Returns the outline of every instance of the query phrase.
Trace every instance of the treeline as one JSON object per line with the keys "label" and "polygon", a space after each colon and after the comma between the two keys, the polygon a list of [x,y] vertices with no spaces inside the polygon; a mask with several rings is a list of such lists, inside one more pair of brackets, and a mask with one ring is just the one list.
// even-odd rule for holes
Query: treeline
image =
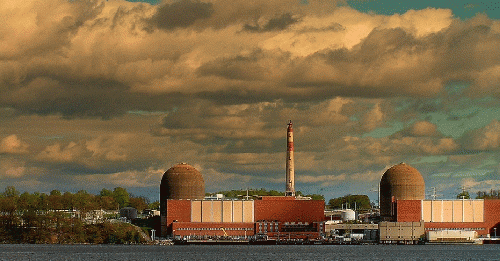
{"label": "treeline", "polygon": [[[126,223],[112,223],[106,218],[90,219],[83,213],[88,213],[92,210],[115,210],[129,206],[142,210],[150,207],[154,208],[158,206],[157,202],[149,204],[148,200],[143,197],[136,197],[129,194],[125,189],[118,187],[113,190],[102,189],[99,195],[93,195],[83,190],[73,193],[54,190],[48,194],[36,192],[31,194],[27,192],[21,193],[10,185],[0,196],[0,243],[51,243],[72,244],[76,243],[111,244],[140,243],[144,241],[141,231],[136,227]],[[80,212],[77,216],[75,211]]]}
{"label": "treeline", "polygon": [[0,212],[5,213],[21,212],[28,211],[65,210],[78,210],[84,212],[91,210],[117,210],[124,207],[133,207],[140,211],[148,208],[155,209],[159,209],[159,202],[150,203],[147,198],[139,196],[134,196],[127,192],[126,189],[119,187],[114,188],[114,190],[102,189],[99,195],[93,195],[82,189],[76,193],[66,192],[63,193],[58,190],[53,190],[48,194],[36,192],[32,193],[25,192],[21,194],[14,186],[8,186],[0,196]]}
{"label": "treeline", "polygon": [[90,224],[85,222],[81,219],[68,216],[61,212],[51,211],[40,214],[34,211],[28,211],[19,216],[15,215],[0,215],[0,243],[8,243],[12,244],[27,243],[33,244],[46,243],[71,244],[83,243],[100,244],[116,244],[141,243],[145,241],[138,228],[127,223],[118,223],[102,222],[95,224]]}
{"label": "treeline", "polygon": [[[476,199],[500,199],[500,191],[498,190],[491,189],[489,192],[485,191],[480,191],[476,192],[477,196],[476,195]],[[458,199],[470,199],[471,197],[468,191],[464,190],[455,197]]]}
{"label": "treeline", "polygon": [[[286,192],[275,191],[277,190],[271,190],[267,191],[266,189],[262,188],[260,189],[237,190],[223,191],[221,191],[213,193],[206,193],[206,197],[207,196],[218,194],[223,194],[225,198],[243,198],[247,196],[247,192],[248,192],[248,196],[284,196]],[[300,191],[296,191],[296,196],[310,197],[314,200],[323,200],[325,199],[323,195],[315,194],[311,194],[305,195]]]}
{"label": "treeline", "polygon": [[359,209],[369,209],[372,207],[370,203],[369,197],[366,195],[346,195],[346,196],[330,199],[328,203],[329,207],[333,209],[349,208],[354,209],[354,208]]}
{"label": "treeline", "polygon": [[489,193],[485,191],[479,191],[478,190],[476,199],[500,199],[500,190],[495,190],[491,189]]}

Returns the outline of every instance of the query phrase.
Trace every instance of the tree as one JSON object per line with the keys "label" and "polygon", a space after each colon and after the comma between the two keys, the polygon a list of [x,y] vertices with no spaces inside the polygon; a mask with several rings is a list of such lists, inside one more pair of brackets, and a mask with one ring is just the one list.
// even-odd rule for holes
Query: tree
{"label": "tree", "polygon": [[108,196],[113,196],[113,191],[109,190],[105,188],[104,188],[100,191],[100,195],[101,197]]}
{"label": "tree", "polygon": [[157,210],[159,210],[160,206],[160,205],[159,201],[155,201],[151,203],[148,205],[149,210],[150,209]]}
{"label": "tree", "polygon": [[9,186],[7,187],[6,187],[4,192],[3,195],[5,197],[17,198],[20,195],[19,190],[18,192],[14,186]]}
{"label": "tree", "polygon": [[51,196],[60,196],[63,194],[58,190],[52,190],[50,193]]}
{"label": "tree", "polygon": [[116,187],[113,191],[113,197],[117,203],[118,203],[120,208],[121,208],[125,207],[129,205],[130,197],[129,193],[126,190],[126,189],[120,187]]}
{"label": "tree", "polygon": [[79,190],[74,196],[74,200],[76,208],[82,212],[86,212],[88,211],[97,208],[96,203],[94,199],[94,195],[89,194],[88,192],[84,190]]}
{"label": "tree", "polygon": [[115,210],[120,207],[119,206],[119,205],[112,196],[100,196],[99,199],[99,204],[101,209],[108,210]]}
{"label": "tree", "polygon": [[130,200],[130,206],[138,210],[138,211],[142,211],[148,207],[147,200],[146,198],[142,197],[131,197]]}
{"label": "tree", "polygon": [[464,190],[465,191],[463,191],[457,195],[457,199],[470,199],[470,197],[469,192]]}
{"label": "tree", "polygon": [[357,209],[370,209],[371,207],[370,201],[368,196],[366,195],[347,195],[342,197],[330,199],[328,203],[329,206],[334,209],[342,208],[343,206],[346,207],[354,208],[356,206]]}
{"label": "tree", "polygon": [[74,210],[75,208],[74,195],[70,192],[65,192],[62,197],[62,200],[63,208],[67,210]]}
{"label": "tree", "polygon": [[58,210],[63,209],[62,198],[62,194],[60,191],[56,190],[52,190],[50,193],[50,195],[48,197],[49,205],[49,209],[56,210]]}

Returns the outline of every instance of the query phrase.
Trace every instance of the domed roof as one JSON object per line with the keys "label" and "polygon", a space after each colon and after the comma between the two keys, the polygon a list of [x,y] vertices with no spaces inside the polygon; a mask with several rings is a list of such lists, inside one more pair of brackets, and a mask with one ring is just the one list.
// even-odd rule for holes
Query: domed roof
{"label": "domed roof", "polygon": [[402,163],[393,166],[386,171],[382,177],[381,182],[381,186],[383,182],[393,185],[425,185],[424,180],[422,176],[418,170],[404,163]]}
{"label": "domed roof", "polygon": [[425,199],[425,183],[423,178],[419,171],[412,167],[404,163],[400,163],[400,164],[393,166],[386,171],[382,177],[380,183],[380,209],[382,217],[391,217],[395,214],[392,204],[398,200],[420,200]]}
{"label": "domed roof", "polygon": [[203,177],[201,173],[193,167],[185,163],[181,163],[173,166],[165,172],[162,178],[160,186],[160,196],[161,200],[170,199],[203,199],[205,192],[205,186]]}

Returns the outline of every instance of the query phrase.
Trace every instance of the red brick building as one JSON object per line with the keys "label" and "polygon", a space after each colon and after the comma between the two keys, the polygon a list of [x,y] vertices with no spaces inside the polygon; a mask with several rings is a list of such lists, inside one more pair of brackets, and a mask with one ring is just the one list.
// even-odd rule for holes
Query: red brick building
{"label": "red brick building", "polygon": [[262,234],[271,237],[277,236],[301,238],[318,237],[323,232],[324,200],[310,200],[291,197],[262,197],[255,200],[165,200],[165,214],[161,221],[161,236],[225,236],[251,236],[257,234]]}
{"label": "red brick building", "polygon": [[398,222],[417,222],[421,220],[425,221],[425,230],[466,230],[477,231],[479,236],[484,236],[488,234],[494,235],[496,227],[500,236],[500,200],[496,199],[486,199],[484,200],[397,200],[394,207],[396,212],[395,220]]}

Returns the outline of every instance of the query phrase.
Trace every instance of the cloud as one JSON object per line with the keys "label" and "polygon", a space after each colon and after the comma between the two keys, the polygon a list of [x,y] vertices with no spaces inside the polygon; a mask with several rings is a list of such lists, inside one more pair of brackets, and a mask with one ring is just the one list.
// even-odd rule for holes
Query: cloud
{"label": "cloud", "polygon": [[[52,2],[25,1],[14,10],[5,4],[2,9],[7,19],[0,45],[4,46],[0,66],[0,106],[13,108],[23,114],[60,115],[69,119],[92,117],[110,118],[120,116],[131,110],[160,111],[170,110],[197,99],[224,104],[244,104],[270,102],[280,99],[286,102],[323,101],[339,97],[433,97],[441,92],[444,84],[450,81],[466,81],[488,94],[496,80],[494,71],[500,62],[497,56],[499,42],[496,36],[497,22],[481,16],[465,21],[455,20],[448,9],[425,9],[392,16],[364,14],[347,7],[337,7],[335,2],[321,1],[304,5],[297,1],[286,0],[278,1],[187,1],[165,2],[159,5],[121,1],[60,1]],[[243,30],[248,24],[260,32],[258,34]],[[151,25],[162,30],[147,30]]]}
{"label": "cloud", "polygon": [[17,154],[23,154],[28,153],[28,151],[29,145],[18,138],[17,135],[13,134],[3,138],[0,142],[0,153]]}
{"label": "cloud", "polygon": [[4,179],[13,179],[20,178],[26,174],[27,173],[27,169],[24,163],[18,160],[10,159],[1,159],[0,157],[0,176]]}
{"label": "cloud", "polygon": [[488,192],[492,189],[497,190],[497,189],[500,184],[500,180],[490,180],[478,181],[473,178],[464,178],[466,179],[462,179],[461,184],[467,190],[475,192],[480,191]]}
{"label": "cloud", "polygon": [[[294,123],[297,172],[306,172],[303,185],[339,184],[340,180],[329,180],[344,175],[346,182],[375,181],[376,173],[398,162],[422,162],[428,173],[447,173],[461,163],[490,170],[497,161],[497,123],[469,132],[461,139],[446,132],[449,114],[455,116],[457,129],[465,131],[469,120],[482,117],[480,108],[497,106],[498,68],[500,64],[500,23],[481,14],[467,20],[459,20],[447,9],[412,10],[403,14],[385,15],[360,12],[346,6],[344,1],[228,1],[164,1],[157,5],[119,0],[109,1],[8,1],[0,2],[0,11],[5,25],[0,30],[0,87],[0,132],[16,135],[1,137],[0,160],[24,162],[3,170],[3,174],[21,178],[24,183],[49,187],[81,175],[80,183],[105,181],[108,174],[123,185],[144,187],[154,183],[154,171],[165,169],[178,162],[190,162],[213,175],[212,188],[223,188],[216,179],[227,180],[227,186],[278,186],[283,181],[285,129],[289,119]],[[464,87],[459,93],[452,93],[448,87],[456,83]],[[462,106],[475,114],[466,114],[456,109]],[[375,138],[377,131],[387,131],[387,136]]]}
{"label": "cloud", "polygon": [[16,59],[23,57],[29,58],[29,56],[38,55],[43,55],[59,49],[64,48],[71,44],[71,39],[85,23],[90,20],[95,19],[102,10],[105,3],[97,0],[85,1],[75,1],[69,2],[62,0],[47,1],[41,2],[32,0],[24,1],[21,3],[11,0],[5,0],[0,6],[0,13],[5,19],[0,33],[3,37],[0,41],[0,56],[5,58]]}
{"label": "cloud", "polygon": [[399,132],[392,135],[392,137],[398,137],[396,138],[407,137],[439,137],[443,136],[438,130],[436,124],[426,121],[417,121],[407,128]]}
{"label": "cloud", "polygon": [[298,22],[298,19],[294,18],[293,18],[291,14],[287,13],[279,17],[270,19],[262,28],[258,25],[253,26],[248,24],[244,26],[244,29],[249,31],[252,32],[262,32],[280,30],[284,30],[294,23]]}
{"label": "cloud", "polygon": [[475,130],[470,131],[465,134],[462,138],[462,146],[464,150],[490,151],[494,150],[498,150],[500,147],[500,124],[498,120],[492,120],[488,125],[482,128]]}
{"label": "cloud", "polygon": [[165,171],[166,170],[149,168],[143,171],[139,171],[133,170],[115,173],[106,175],[106,181],[101,180],[103,179],[102,175],[82,175],[75,178],[82,183],[86,183],[99,184],[104,187],[124,187],[128,188],[132,187],[137,188],[144,188],[159,187],[159,184],[162,178],[162,176]]}
{"label": "cloud", "polygon": [[199,1],[184,0],[171,3],[165,3],[159,6],[156,11],[149,21],[149,23],[160,29],[171,30],[177,28],[185,28],[191,26],[199,20],[210,18],[214,12],[213,5],[212,3],[207,3]]}
{"label": "cloud", "polygon": [[224,190],[228,188],[237,189],[242,189],[247,188],[251,182],[252,178],[250,176],[233,173],[227,173],[219,171],[215,169],[205,169],[199,170],[202,172],[205,182],[205,188],[206,192]]}
{"label": "cloud", "polygon": [[315,176],[303,175],[297,176],[297,182],[304,183],[318,183],[323,187],[331,186],[335,184],[337,184],[347,179],[345,174],[342,174],[337,176],[333,175],[327,175]]}
{"label": "cloud", "polygon": [[103,135],[92,138],[66,142],[61,142],[57,141],[47,146],[37,153],[32,159],[40,164],[44,165],[48,168],[59,169],[70,173],[79,174],[95,174],[126,172],[132,168],[139,172],[149,168],[159,166],[165,162],[163,156],[167,155],[166,148],[162,148],[160,144],[155,144],[155,139],[138,134],[126,133],[116,133],[112,135]]}
{"label": "cloud", "polygon": [[368,132],[371,131],[380,126],[384,123],[384,114],[381,109],[379,104],[376,104],[372,110],[366,113],[363,117],[363,123],[362,127]]}

